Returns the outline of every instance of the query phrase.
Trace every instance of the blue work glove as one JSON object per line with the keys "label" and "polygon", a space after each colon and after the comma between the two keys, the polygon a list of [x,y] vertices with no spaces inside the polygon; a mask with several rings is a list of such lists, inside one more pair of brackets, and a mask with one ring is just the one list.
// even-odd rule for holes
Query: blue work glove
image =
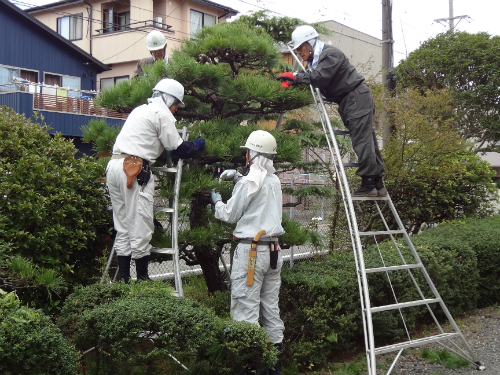
{"label": "blue work glove", "polygon": [[201,151],[205,148],[205,139],[203,138],[198,138],[193,141],[193,143],[199,148],[197,149]]}
{"label": "blue work glove", "polygon": [[240,173],[233,169],[229,169],[227,170],[226,170],[221,174],[219,178],[219,182],[224,181],[232,181],[236,182],[242,176]]}
{"label": "blue work glove", "polygon": [[214,204],[218,201],[222,201],[222,199],[221,195],[214,190],[212,190],[211,195],[212,200]]}

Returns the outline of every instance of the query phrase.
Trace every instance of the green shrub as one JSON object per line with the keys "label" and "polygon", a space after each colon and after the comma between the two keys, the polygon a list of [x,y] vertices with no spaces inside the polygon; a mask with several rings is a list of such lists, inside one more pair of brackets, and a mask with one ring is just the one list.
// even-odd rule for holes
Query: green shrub
{"label": "green shrub", "polygon": [[[246,365],[262,369],[271,367],[276,361],[277,351],[268,340],[267,333],[260,327],[243,322],[233,322],[219,318],[209,309],[190,299],[173,297],[171,288],[166,288],[160,283],[131,284],[95,285],[79,289],[68,297],[58,322],[59,326],[72,337],[78,349],[84,351],[96,346],[103,364],[112,373],[125,373],[147,369],[147,373],[160,373],[171,360],[169,354],[177,358],[196,373],[203,374],[231,374],[243,372]],[[100,369],[94,368],[96,375]]]}
{"label": "green shrub", "polygon": [[[0,108],[0,172],[2,176],[0,187],[3,197],[0,201],[0,243],[7,247],[9,253],[19,255],[32,260],[35,265],[56,271],[62,275],[69,286],[80,283],[88,283],[90,278],[96,274],[96,258],[103,253],[100,247],[101,237],[111,228],[111,216],[107,209],[109,202],[104,187],[97,179],[103,175],[103,168],[88,157],[75,158],[76,150],[72,142],[63,138],[61,134],[49,135],[47,126],[41,126],[16,113],[11,109],[4,106]],[[19,294],[22,301],[36,301],[41,307],[46,301],[46,297],[30,292]]]}
{"label": "green shrub", "polygon": [[80,355],[76,352],[74,347],[61,333],[48,316],[44,315],[41,310],[35,310],[21,305],[14,292],[7,293],[0,290],[0,373],[7,375],[22,375],[26,374],[41,375],[75,375],[79,364]]}
{"label": "green shrub", "polygon": [[[472,296],[468,291],[465,298],[476,298],[478,307],[484,307],[500,302],[500,216],[492,216],[482,219],[468,219],[440,225],[438,227],[426,230],[418,237],[423,239],[426,238],[439,236],[439,239],[453,238],[457,246],[461,247],[465,246],[471,248],[477,259],[477,264],[476,269],[470,269],[471,274],[478,275],[478,281],[474,284],[476,296]],[[454,279],[450,279],[450,282],[454,282],[460,285],[466,290],[470,290],[472,286],[468,287],[467,282],[472,279],[472,276],[462,275],[455,275]],[[452,264],[448,267],[453,267],[456,265]]]}

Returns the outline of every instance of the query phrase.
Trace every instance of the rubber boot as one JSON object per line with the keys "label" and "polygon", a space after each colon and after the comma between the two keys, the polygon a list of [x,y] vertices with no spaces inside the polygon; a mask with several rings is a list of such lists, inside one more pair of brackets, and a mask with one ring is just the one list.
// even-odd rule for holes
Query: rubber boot
{"label": "rubber boot", "polygon": [[387,196],[388,193],[383,180],[383,176],[379,176],[375,178],[375,187],[377,191],[377,195],[380,197],[384,197]]}
{"label": "rubber boot", "polygon": [[375,187],[375,176],[362,176],[362,183],[359,189],[352,194],[355,197],[377,197],[378,195],[377,191]]}
{"label": "rubber boot", "polygon": [[269,369],[268,375],[279,375],[280,373],[280,360],[282,349],[282,343],[278,343],[273,345],[278,349],[279,353],[278,356],[278,360],[274,367],[274,369],[270,370]]}
{"label": "rubber boot", "polygon": [[123,280],[126,282],[124,283],[129,283],[130,279],[130,274],[131,256],[118,256],[119,278],[119,280]]}
{"label": "rubber boot", "polygon": [[147,280],[151,281],[148,274],[148,268],[149,256],[144,256],[144,257],[137,259],[135,259],[137,278],[137,280]]}

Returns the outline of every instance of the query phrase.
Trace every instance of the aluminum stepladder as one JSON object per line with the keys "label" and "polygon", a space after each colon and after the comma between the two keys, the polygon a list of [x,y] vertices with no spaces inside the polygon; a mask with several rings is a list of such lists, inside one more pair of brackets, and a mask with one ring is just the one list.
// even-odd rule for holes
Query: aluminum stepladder
{"label": "aluminum stepladder", "polygon": [[[172,248],[159,248],[153,247],[150,252],[152,253],[172,255],[175,290],[174,295],[180,297],[184,297],[180,268],[179,257],[178,234],[178,222],[179,217],[178,213],[180,184],[182,175],[183,160],[179,159],[176,167],[172,166],[172,162],[170,158],[167,161],[167,167],[151,167],[151,172],[170,173],[175,173],[176,175],[174,185],[174,194],[171,207],[159,206],[154,205],[154,211],[171,214],[171,234]],[[111,265],[115,250],[113,245],[110,253],[109,258],[100,282],[102,283]],[[177,129],[183,140],[187,140],[189,135],[187,128],[183,126],[183,129]],[[115,281],[118,271],[118,269],[113,278]]]}
{"label": "aluminum stepladder", "polygon": [[[333,129],[320,90],[309,86],[322,124],[336,175],[339,180],[339,186],[343,201],[354,254],[362,312],[364,336],[368,371],[368,375],[377,375],[376,355],[392,352],[398,352],[386,374],[391,373],[404,349],[436,342],[452,352],[470,362],[480,370],[484,369],[463,335],[439,294],[420,259],[389,195],[385,197],[355,197],[351,196],[349,184],[344,168],[358,166],[352,163],[343,163],[335,135],[348,135],[349,131]],[[390,310],[398,310],[408,337],[408,341],[376,348],[371,314]],[[361,236],[388,235],[394,246],[401,260],[401,265],[387,267],[379,249],[383,267],[366,269],[365,264]],[[426,305],[440,333],[436,335],[412,340],[405,323],[402,311],[405,308]],[[384,231],[359,232],[353,201],[370,201],[374,203],[384,226]],[[395,303],[383,306],[371,307],[367,275],[372,273],[385,273],[391,289]],[[421,299],[415,301],[398,303],[390,277],[390,272],[406,269]],[[445,333],[429,304],[439,304],[453,330],[451,333]],[[398,226],[399,230],[390,230],[379,205],[381,201],[387,202],[394,219]],[[394,235],[403,235],[414,259],[409,264],[405,259],[395,239]],[[425,297],[411,270],[420,270],[434,298]],[[291,47],[286,45],[300,68],[306,71]]]}

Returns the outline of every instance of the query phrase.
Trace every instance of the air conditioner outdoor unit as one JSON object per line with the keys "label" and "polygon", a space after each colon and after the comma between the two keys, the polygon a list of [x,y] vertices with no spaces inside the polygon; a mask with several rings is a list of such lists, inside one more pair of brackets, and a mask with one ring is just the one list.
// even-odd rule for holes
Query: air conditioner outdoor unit
{"label": "air conditioner outdoor unit", "polygon": [[153,26],[156,27],[162,28],[163,27],[162,18],[163,17],[154,17],[153,20]]}

